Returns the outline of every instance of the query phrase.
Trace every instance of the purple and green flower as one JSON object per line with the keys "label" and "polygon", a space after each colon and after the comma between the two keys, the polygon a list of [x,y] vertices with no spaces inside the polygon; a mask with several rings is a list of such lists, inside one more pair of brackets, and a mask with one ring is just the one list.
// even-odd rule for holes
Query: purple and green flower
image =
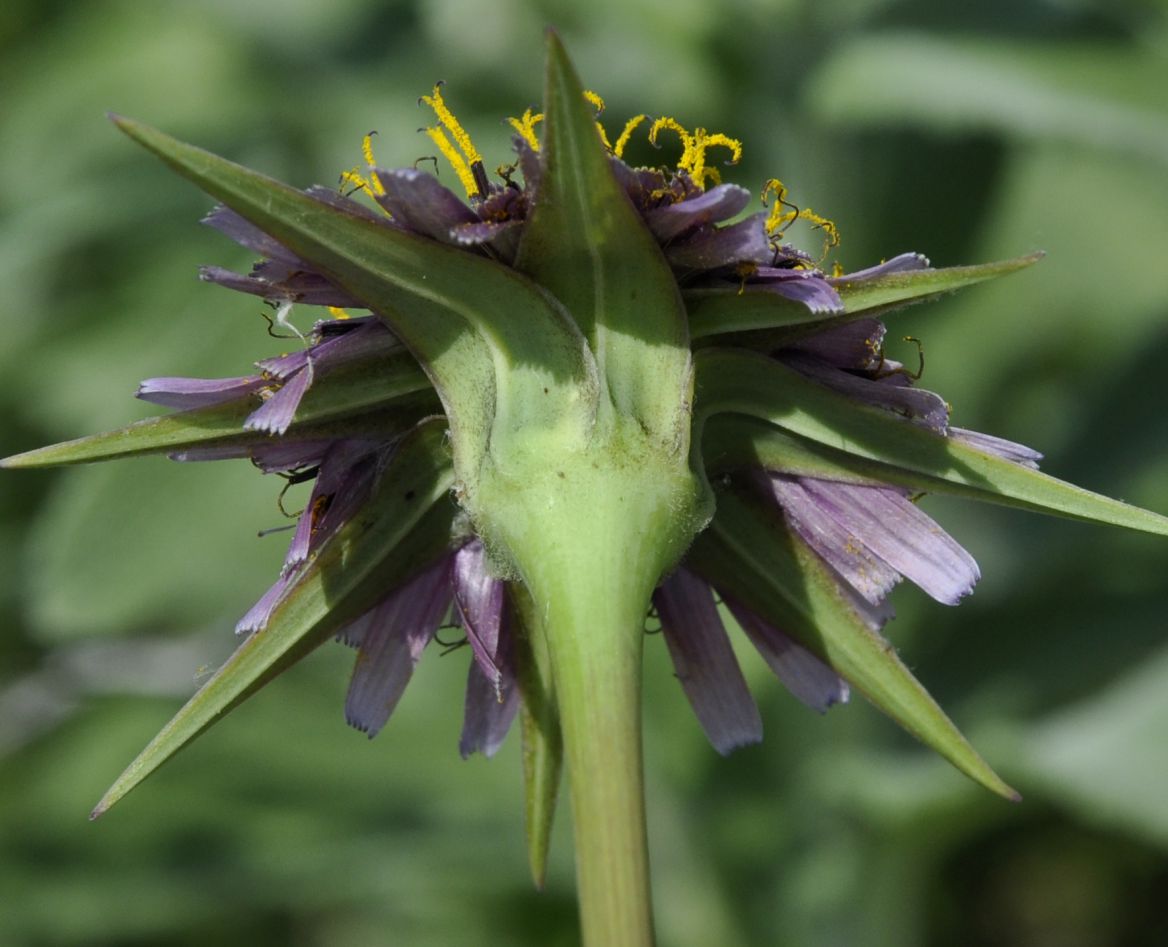
{"label": "purple and green flower", "polygon": [[[641,658],[646,620],[652,613],[698,721],[719,753],[762,739],[762,723],[723,623],[730,615],[785,688],[820,713],[858,692],[966,774],[1006,798],[1018,798],[963,738],[883,637],[890,589],[905,577],[941,604],[956,605],[980,578],[975,560],[917,505],[923,493],[941,493],[1168,535],[1168,520],[1039,473],[1039,454],[1025,446],[951,425],[949,405],[885,352],[883,318],[901,307],[1024,268],[1040,257],[936,270],[923,255],[906,252],[849,274],[824,262],[840,241],[832,221],[789,202],[787,187],[772,178],[755,197],[720,176],[743,152],[737,139],[643,114],[610,131],[598,96],[583,89],[555,35],[550,37],[544,112],[513,118],[515,158],[492,175],[436,86],[423,100],[436,116],[428,136],[455,174],[464,197],[426,170],[379,168],[367,137],[364,166],[343,174],[340,189],[293,189],[122,117],[118,127],[221,202],[204,221],[261,258],[247,275],[206,266],[203,279],[266,300],[294,347],[245,375],[220,379],[148,378],[137,395],[176,412],[2,461],[5,467],[36,467],[159,453],[184,461],[244,459],[291,482],[312,482],[279,576],[238,624],[239,648],[119,778],[94,812],[100,814],[224,714],[325,641],[336,638],[357,651],[344,716],[371,737],[387,723],[424,651],[443,626],[456,625],[470,647],[460,753],[493,755],[518,717],[522,733],[530,859],[541,884],[563,759],[569,767],[584,934],[588,944],[646,944],[652,940],[639,721]],[[671,167],[632,168],[623,157],[638,134],[662,149],[676,138],[682,153]],[[825,244],[819,258],[787,242],[791,226],[814,227]],[[307,306],[327,309],[306,336],[292,322]]]}

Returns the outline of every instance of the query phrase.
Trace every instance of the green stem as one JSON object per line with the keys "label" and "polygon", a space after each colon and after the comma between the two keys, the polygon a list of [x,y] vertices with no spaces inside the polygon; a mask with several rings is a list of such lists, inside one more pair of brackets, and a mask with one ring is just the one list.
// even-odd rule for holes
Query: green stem
{"label": "green stem", "polygon": [[569,769],[584,943],[590,947],[652,947],[653,930],[641,753],[641,686],[643,625],[652,593],[664,572],[674,565],[709,516],[708,495],[689,469],[683,452],[662,453],[637,423],[619,417],[584,449],[554,444],[555,431],[532,443],[529,455],[515,453],[479,476],[480,532],[518,574],[530,596],[530,621],[545,646]]}
{"label": "green stem", "polygon": [[637,570],[621,556],[610,553],[603,563],[592,563],[590,581],[582,581],[579,575],[557,585],[547,600],[545,631],[550,647],[570,776],[579,897],[584,943],[596,947],[646,947],[654,942],[642,766],[641,727],[641,679],[642,631],[649,593],[628,579]]}

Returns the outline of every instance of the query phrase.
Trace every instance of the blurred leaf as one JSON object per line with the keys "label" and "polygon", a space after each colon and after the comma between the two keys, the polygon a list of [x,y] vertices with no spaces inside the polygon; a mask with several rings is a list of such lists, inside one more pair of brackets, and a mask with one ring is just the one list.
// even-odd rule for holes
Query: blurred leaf
{"label": "blurred leaf", "polygon": [[1168,761],[1168,650],[1162,649],[1098,694],[1024,730],[1015,742],[1016,768],[1024,771],[1054,799],[1075,809],[1084,820],[1117,826],[1168,848],[1168,804],[1165,800],[1164,782]]}
{"label": "blurred leaf", "polygon": [[248,463],[178,466],[155,458],[124,467],[112,466],[73,472],[62,478],[50,500],[38,512],[22,564],[26,601],[36,639],[42,644],[98,634],[130,634],[144,630],[170,633],[208,623],[228,625],[254,600],[278,570],[283,551],[280,537],[256,540],[258,530],[285,522],[275,503],[276,485],[259,478]]}
{"label": "blurred leaf", "polygon": [[937,131],[989,130],[1019,138],[1047,138],[1141,156],[1168,164],[1168,101],[1162,93],[1168,86],[1168,60],[1133,46],[1073,45],[1044,46],[978,38],[948,39],[919,34],[888,34],[860,37],[837,47],[810,81],[807,93],[809,108],[828,119],[855,125],[918,124]]}

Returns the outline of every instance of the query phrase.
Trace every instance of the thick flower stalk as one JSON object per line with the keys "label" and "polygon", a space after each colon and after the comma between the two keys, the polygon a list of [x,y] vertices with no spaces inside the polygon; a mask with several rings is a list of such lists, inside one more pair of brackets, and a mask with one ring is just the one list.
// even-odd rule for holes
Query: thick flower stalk
{"label": "thick flower stalk", "polygon": [[[295,190],[124,118],[118,126],[221,202],[205,221],[262,258],[247,275],[207,266],[203,279],[266,300],[293,347],[245,375],[222,379],[148,378],[138,397],[179,410],[125,428],[6,459],[4,467],[32,467],[162,452],[182,461],[242,458],[291,482],[313,482],[279,576],[236,627],[244,642],[116,782],[94,812],[101,813],[229,710],[330,637],[358,651],[345,709],[349,723],[372,736],[387,722],[426,646],[445,623],[458,626],[471,648],[460,752],[494,754],[516,717],[522,721],[530,858],[540,884],[563,755],[569,766],[583,927],[589,945],[650,944],[652,937],[639,715],[643,627],[652,610],[698,721],[719,753],[762,739],[762,723],[722,623],[728,612],[792,695],[821,713],[857,691],[966,774],[1008,799],[1017,796],[976,754],[883,638],[889,589],[905,577],[942,604],[956,604],[979,579],[975,561],[915,503],[924,492],[944,493],[1168,535],[1168,520],[1040,474],[1032,449],[951,425],[949,406],[885,353],[883,316],[902,306],[1023,268],[1038,258],[940,270],[913,252],[846,274],[786,242],[792,224],[816,228],[828,253],[840,240],[830,220],[792,204],[778,179],[766,182],[754,213],[751,193],[719,176],[742,155],[737,139],[639,115],[610,135],[598,96],[583,89],[555,36],[550,37],[544,112],[512,119],[516,160],[493,175],[436,88],[423,101],[435,116],[428,137],[454,171],[465,200],[425,170],[380,168],[366,139],[366,166],[344,174],[341,189]],[[660,147],[679,140],[681,156],[672,168],[632,168],[621,159],[635,134]],[[308,305],[329,309],[306,337],[293,321]]]}

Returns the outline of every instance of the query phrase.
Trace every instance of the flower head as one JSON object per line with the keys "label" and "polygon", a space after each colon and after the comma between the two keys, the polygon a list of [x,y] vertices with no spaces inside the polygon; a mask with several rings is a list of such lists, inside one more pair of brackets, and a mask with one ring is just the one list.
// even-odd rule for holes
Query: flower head
{"label": "flower head", "polygon": [[[885,325],[872,317],[836,322],[846,311],[836,285],[858,287],[897,274],[928,271],[929,261],[918,253],[905,253],[856,273],[828,276],[814,258],[785,242],[788,228],[803,219],[825,235],[825,253],[840,243],[833,222],[789,203],[787,188],[774,178],[762,190],[773,205],[733,222],[753,201],[749,190],[722,181],[706,154],[718,147],[736,164],[743,151],[738,140],[640,114],[626,124],[608,154],[614,178],[660,247],[679,285],[713,298],[759,291],[797,304],[811,330],[765,350],[765,356],[847,397],[948,438],[948,405],[938,396],[915,386],[915,376],[883,354]],[[383,438],[305,436],[290,428],[307,391],[349,365],[389,373],[404,347],[375,315],[351,317],[345,309],[362,307],[345,289],[228,207],[218,206],[203,221],[262,257],[247,275],[204,266],[204,280],[264,298],[284,326],[292,306],[329,309],[305,339],[303,348],[257,363],[257,374],[229,379],[151,378],[139,385],[139,398],[189,411],[249,398],[263,401],[244,420],[243,429],[275,436],[264,441],[174,452],[175,460],[249,458],[262,471],[315,482],[276,582],[237,625],[237,633],[261,632],[281,601],[295,590],[300,567],[362,507],[379,464],[391,463],[398,431]],[[430,568],[400,585],[336,635],[359,652],[345,713],[349,723],[372,736],[385,724],[423,650],[452,609],[473,650],[462,750],[495,750],[515,712],[517,698],[501,578],[492,577],[482,543],[470,533]],[[870,628],[877,631],[892,616],[884,597],[904,575],[941,603],[954,604],[971,591],[980,574],[973,559],[915,504],[916,495],[903,486],[815,477],[773,461],[738,467],[732,476],[777,511],[797,539],[817,556]],[[479,153],[443,99],[440,85],[421,101],[433,109],[438,123],[427,131],[467,192],[461,198],[427,170],[378,168],[369,135],[362,145],[369,167],[342,174],[343,192],[311,187],[312,198],[359,216],[513,266],[540,180],[538,113],[514,119],[516,162],[489,177]],[[762,738],[761,721],[745,686],[708,586],[684,564],[662,581],[653,598],[679,679],[713,745],[722,752]],[[728,608],[779,679],[804,703],[820,711],[849,698],[849,685],[820,658],[726,592]],[[683,150],[672,168],[632,168],[622,160],[623,150],[639,127],[658,148],[664,132],[677,134]],[[992,453],[1032,463],[1040,456],[1019,444],[955,432]],[[382,211],[380,215],[352,199],[361,191]],[[600,112],[604,103],[592,93],[588,100]]]}
{"label": "flower head", "polygon": [[[420,102],[434,114],[427,136],[457,178],[460,195],[427,168],[382,169],[366,136],[363,166],[343,173],[340,188],[296,191],[122,118],[122,128],[223,202],[205,221],[261,257],[248,275],[206,266],[203,279],[266,300],[294,347],[244,375],[222,379],[151,378],[138,395],[178,413],[5,461],[11,467],[161,452],[181,460],[247,458],[263,471],[313,485],[278,578],[237,626],[247,639],[113,787],[98,813],[258,687],[331,636],[358,650],[345,710],[349,723],[372,736],[387,722],[425,648],[446,621],[461,628],[471,653],[460,751],[494,753],[521,706],[533,860],[540,878],[563,750],[571,761],[583,899],[607,919],[590,936],[647,925],[645,886],[644,835],[638,715],[641,636],[649,609],[655,610],[682,687],[713,746],[721,753],[761,739],[762,723],[727,638],[716,596],[792,695],[821,713],[857,690],[966,773],[1004,796],[1015,796],[960,735],[883,638],[889,589],[905,577],[942,604],[956,604],[979,580],[977,563],[916,504],[923,493],[941,492],[1168,534],[1168,521],[1039,474],[1037,453],[1019,444],[951,426],[949,405],[885,352],[882,316],[901,306],[1022,268],[1038,258],[937,270],[919,253],[903,253],[851,273],[825,262],[841,241],[834,222],[794,203],[778,178],[767,181],[757,197],[721,175],[743,155],[739,140],[667,117],[634,116],[613,135],[598,95],[583,90],[555,37],[551,38],[545,112],[512,117],[514,160],[492,174],[437,86]],[[681,145],[673,165],[638,169],[622,159],[637,134],[654,146]],[[789,243],[792,226],[808,226],[823,242],[819,257]],[[306,306],[329,309],[307,336],[294,326]]]}

